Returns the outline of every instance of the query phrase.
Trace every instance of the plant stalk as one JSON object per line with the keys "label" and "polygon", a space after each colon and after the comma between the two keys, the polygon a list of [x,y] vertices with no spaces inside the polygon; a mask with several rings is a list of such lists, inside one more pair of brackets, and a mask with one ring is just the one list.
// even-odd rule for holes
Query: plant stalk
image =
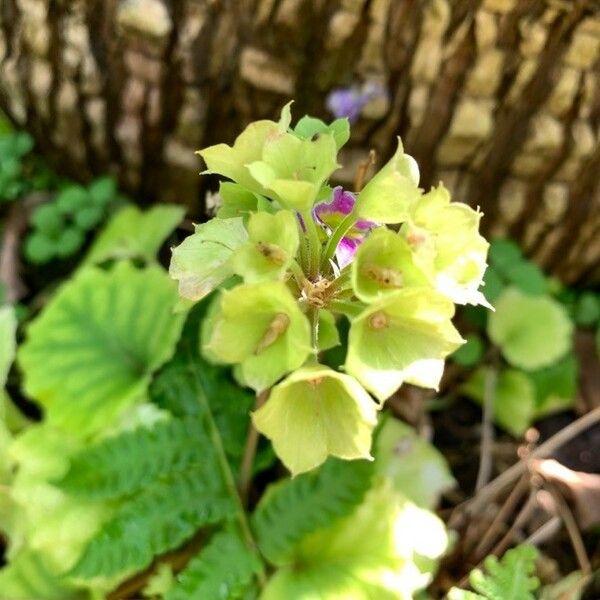
{"label": "plant stalk", "polygon": [[345,235],[352,227],[357,220],[356,215],[352,212],[343,219],[332,233],[326,245],[321,261],[321,269],[324,270],[327,268],[329,261],[334,255],[339,243]]}

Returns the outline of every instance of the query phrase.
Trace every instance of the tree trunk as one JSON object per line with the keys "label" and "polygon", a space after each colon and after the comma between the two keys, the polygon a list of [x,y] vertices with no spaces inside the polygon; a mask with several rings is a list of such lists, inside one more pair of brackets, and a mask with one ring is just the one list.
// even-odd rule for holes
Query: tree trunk
{"label": "tree trunk", "polygon": [[442,179],[457,199],[483,208],[486,231],[517,237],[532,256],[567,282],[600,280],[600,4],[593,0],[0,0],[0,107],[35,135],[44,154],[64,173],[80,179],[107,172],[117,175],[125,188],[143,199],[184,202],[197,212],[203,193],[196,149],[220,141],[231,141],[249,120],[275,116],[287,99],[294,98],[297,117],[307,112],[327,118],[324,99],[333,87],[371,81],[385,85],[390,98],[365,108],[342,159],[341,181],[351,181],[354,169],[374,147],[382,160],[391,154],[397,134],[420,164],[425,188]]}

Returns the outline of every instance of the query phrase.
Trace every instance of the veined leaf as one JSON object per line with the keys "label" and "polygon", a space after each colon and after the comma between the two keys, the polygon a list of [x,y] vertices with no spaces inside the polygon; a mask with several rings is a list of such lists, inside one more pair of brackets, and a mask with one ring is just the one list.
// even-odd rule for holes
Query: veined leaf
{"label": "veined leaf", "polygon": [[220,477],[215,473],[206,473],[205,469],[197,469],[182,473],[178,473],[168,479],[156,483],[123,505],[112,518],[90,542],[79,561],[68,575],[86,580],[101,576],[107,577],[140,570],[148,566],[155,556],[178,546],[193,535],[200,527],[220,522],[230,517],[236,509],[232,499],[226,495]]}
{"label": "veined leaf", "polygon": [[350,513],[362,500],[370,485],[373,471],[373,463],[364,460],[348,462],[330,458],[320,469],[300,475],[293,479],[276,483],[269,488],[257,507],[252,518],[252,525],[257,537],[257,541],[263,555],[275,564],[284,564],[289,561],[298,543],[308,534],[320,528],[328,526],[338,519]]}
{"label": "veined leaf", "polygon": [[103,440],[75,455],[71,461],[70,469],[60,482],[60,486],[69,493],[83,498],[98,499],[118,498],[142,489],[159,477],[188,469],[192,466],[199,468],[204,465],[208,470],[215,469],[216,461],[213,450],[209,443],[204,428],[197,418],[186,418],[156,423],[152,428],[142,427]]}
{"label": "veined leaf", "polygon": [[534,600],[533,592],[539,588],[539,580],[533,575],[535,568],[535,563],[538,553],[535,547],[523,545],[507,551],[500,561],[494,556],[489,556],[484,560],[484,565],[488,574],[484,574],[480,569],[476,569],[471,572],[469,577],[471,585],[479,593],[473,593],[457,588],[452,588],[448,595],[449,600]]}
{"label": "veined leaf", "polygon": [[144,212],[136,206],[130,205],[124,207],[115,214],[110,221],[98,235],[84,260],[82,264],[97,264],[110,259],[126,259],[141,258],[148,262],[153,262],[160,247],[171,232],[184,217],[184,208],[173,205],[156,205]]}
{"label": "veined leaf", "polygon": [[38,318],[29,325],[27,340],[18,353],[19,362],[24,374],[24,387],[27,394],[44,406],[48,421],[69,428],[76,434],[83,436],[94,433],[110,422],[126,408],[144,396],[152,373],[172,356],[183,322],[184,314],[173,314],[178,292],[161,268],[152,266],[139,270],[128,263],[118,263],[109,272],[93,267],[85,269],[63,286]]}
{"label": "veined leaf", "polygon": [[165,600],[190,600],[194,598],[206,600],[237,600],[245,597],[244,595],[252,586],[254,575],[262,570],[262,566],[256,555],[249,550],[237,534],[225,531],[215,534],[211,540],[177,577],[177,583],[165,594]]}

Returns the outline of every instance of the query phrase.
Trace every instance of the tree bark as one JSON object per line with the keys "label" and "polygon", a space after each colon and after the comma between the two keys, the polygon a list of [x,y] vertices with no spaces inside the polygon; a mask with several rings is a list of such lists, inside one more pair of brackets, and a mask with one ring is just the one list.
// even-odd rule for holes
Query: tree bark
{"label": "tree bark", "polygon": [[116,175],[126,189],[144,201],[184,202],[196,215],[202,205],[204,181],[197,175],[202,166],[193,151],[209,144],[232,140],[249,120],[275,116],[286,101],[295,98],[294,113],[328,117],[324,101],[331,88],[369,81],[384,85],[390,100],[368,104],[354,127],[352,141],[343,153],[340,180],[349,183],[357,166],[374,147],[382,161],[391,154],[398,134],[421,165],[424,188],[443,180],[458,200],[482,207],[486,232],[518,238],[530,255],[567,282],[600,280],[600,4],[595,0],[0,0],[0,107],[35,136],[42,151],[61,172],[83,180],[107,171]]}

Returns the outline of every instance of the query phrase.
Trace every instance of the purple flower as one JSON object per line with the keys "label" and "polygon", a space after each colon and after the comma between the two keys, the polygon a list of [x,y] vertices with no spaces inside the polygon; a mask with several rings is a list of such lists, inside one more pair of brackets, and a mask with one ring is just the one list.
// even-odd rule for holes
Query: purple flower
{"label": "purple flower", "polygon": [[379,83],[369,81],[360,86],[353,85],[345,88],[336,88],[329,93],[326,100],[326,106],[331,113],[337,118],[346,117],[352,123],[358,119],[364,106],[372,100],[380,96],[388,96],[387,90]]}
{"label": "purple flower", "polygon": [[[333,189],[332,200],[316,204],[313,210],[313,215],[316,222],[323,226],[329,235],[353,209],[357,198],[350,192],[344,190],[339,186]],[[367,232],[378,225],[370,221],[358,220],[342,239],[336,248],[336,257],[339,267],[343,268],[351,262],[358,247],[364,239]]]}

